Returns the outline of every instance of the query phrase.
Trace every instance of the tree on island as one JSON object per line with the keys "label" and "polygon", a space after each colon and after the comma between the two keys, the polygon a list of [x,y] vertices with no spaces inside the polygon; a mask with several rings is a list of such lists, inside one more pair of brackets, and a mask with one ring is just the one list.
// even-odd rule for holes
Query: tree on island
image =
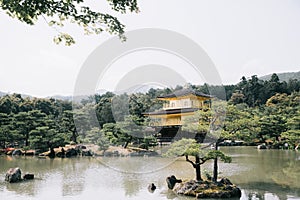
{"label": "tree on island", "polygon": [[[92,10],[87,4],[85,0],[56,0],[58,1],[50,0],[45,1],[37,0],[5,0],[0,2],[0,8],[10,16],[16,18],[20,21],[29,25],[33,25],[41,18],[44,20],[58,32],[58,36],[54,38],[54,43],[60,43],[64,41],[68,46],[76,42],[75,41],[72,36],[67,33],[61,31],[66,22],[69,23],[76,24],[83,28],[85,34],[99,34],[105,31],[111,34],[118,35],[123,40],[125,40],[124,31],[125,26],[115,17],[109,14]],[[110,5],[112,10],[122,13],[126,13],[127,11],[134,12],[139,12],[136,0],[107,0]]]}
{"label": "tree on island", "polygon": [[[226,107],[226,102],[222,101],[214,100],[212,103],[212,109],[202,109],[195,112],[195,114],[184,118],[183,123],[182,130],[185,131],[195,133],[196,135],[200,135],[205,138],[206,137],[211,141],[211,145],[214,145],[215,149],[215,153],[210,153],[209,157],[213,157],[214,161],[214,164],[212,180],[215,182],[217,181],[218,173],[218,158],[222,156],[222,152],[218,151],[218,144],[224,141],[224,137],[219,133],[223,133],[223,127],[225,119]],[[197,139],[198,143],[200,141]]]}
{"label": "tree on island", "polygon": [[[196,176],[196,180],[199,181],[203,180],[201,176],[201,165],[205,163],[205,162],[209,160],[218,158],[222,161],[229,163],[231,162],[231,157],[230,157],[226,155],[222,152],[218,150],[209,150],[201,148],[201,144],[197,143],[196,140],[183,138],[184,139],[182,139],[171,144],[168,150],[165,154],[165,155],[169,157],[174,156],[185,156],[187,162],[189,162],[195,169]],[[195,160],[191,160],[189,156],[193,156]]]}

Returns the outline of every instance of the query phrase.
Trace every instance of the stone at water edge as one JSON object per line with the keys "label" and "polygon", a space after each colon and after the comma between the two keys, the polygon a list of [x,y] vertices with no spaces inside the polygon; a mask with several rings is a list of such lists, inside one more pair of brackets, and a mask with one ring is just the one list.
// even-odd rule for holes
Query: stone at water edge
{"label": "stone at water edge", "polygon": [[67,150],[65,154],[66,154],[66,157],[74,157],[78,155],[78,152],[73,148],[71,148]]}
{"label": "stone at water edge", "polygon": [[10,168],[7,172],[5,177],[5,181],[10,182],[8,183],[13,183],[18,182],[22,180],[21,175],[21,171],[18,167],[16,168]]}
{"label": "stone at water edge", "polygon": [[227,178],[222,178],[219,182],[220,184],[227,185],[233,185],[231,181]]}
{"label": "stone at water edge", "polygon": [[30,180],[34,179],[34,174],[25,174],[23,177],[24,180]]}
{"label": "stone at water edge", "polygon": [[171,176],[166,178],[166,181],[169,189],[173,189],[176,183],[180,183],[183,181],[181,179],[177,179],[174,175]]}
{"label": "stone at water edge", "polygon": [[19,149],[15,149],[12,153],[13,156],[21,156],[22,155],[22,151]]}

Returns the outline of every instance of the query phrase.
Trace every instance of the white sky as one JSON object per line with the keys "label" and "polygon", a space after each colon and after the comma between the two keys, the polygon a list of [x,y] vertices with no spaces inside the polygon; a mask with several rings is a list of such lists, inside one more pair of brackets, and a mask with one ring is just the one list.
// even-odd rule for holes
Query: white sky
{"label": "white sky", "polygon": [[[275,72],[300,71],[300,1],[296,0],[194,0],[187,1],[181,0],[139,0],[140,13],[136,14],[116,15],[126,26],[126,30],[133,30],[141,28],[164,28],[183,34],[195,41],[206,51],[215,64],[224,84],[237,83],[243,75],[248,77],[255,74],[259,76]],[[52,40],[57,33],[42,20],[34,26],[29,26],[9,17],[1,9],[0,14],[0,91],[24,93],[40,97],[54,95],[72,95],[76,78],[82,64],[92,51],[111,36],[106,34],[99,36],[85,36],[79,28],[68,25],[66,30],[76,39],[76,44],[70,47],[54,44]],[[106,12],[110,12],[106,1],[95,1],[89,0],[93,8]]]}

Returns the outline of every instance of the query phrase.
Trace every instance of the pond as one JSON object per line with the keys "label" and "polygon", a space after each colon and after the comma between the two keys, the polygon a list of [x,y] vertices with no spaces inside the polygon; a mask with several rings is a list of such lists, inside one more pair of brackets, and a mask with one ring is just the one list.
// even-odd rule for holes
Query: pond
{"label": "pond", "polygon": [[[53,199],[57,200],[64,199],[141,199],[145,200],[149,199],[168,199],[181,200],[194,198],[178,196],[168,189],[165,181],[166,177],[174,174],[177,178],[184,179],[193,179],[195,175],[192,166],[183,159],[171,159],[156,157],[90,157],[43,159],[35,157],[20,157],[0,156],[0,199],[10,200]],[[254,147],[221,147],[223,151],[232,156],[233,161],[229,164],[220,162],[220,177],[225,176],[242,189],[242,195],[241,199],[278,199],[282,200],[287,199],[300,199],[300,152],[280,150],[258,150]],[[20,167],[23,173],[35,173],[35,179],[33,180],[19,183],[9,184],[4,181],[6,171],[12,167]],[[203,171],[212,172],[212,162],[204,164]],[[147,186],[153,182],[158,188],[152,193],[147,190]]]}

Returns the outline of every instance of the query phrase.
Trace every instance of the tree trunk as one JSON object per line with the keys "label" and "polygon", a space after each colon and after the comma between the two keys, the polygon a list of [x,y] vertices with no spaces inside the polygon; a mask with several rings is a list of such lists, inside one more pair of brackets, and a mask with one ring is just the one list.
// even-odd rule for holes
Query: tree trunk
{"label": "tree trunk", "polygon": [[218,172],[218,158],[215,158],[214,161],[213,177],[212,180],[215,182],[217,182]]}
{"label": "tree trunk", "polygon": [[196,180],[198,181],[202,181],[201,174],[201,173],[200,158],[197,156],[194,157],[196,158],[194,167],[196,171]]}
{"label": "tree trunk", "polygon": [[[213,176],[212,180],[215,182],[217,182],[218,174],[218,158],[215,158],[214,161]],[[220,138],[216,141],[215,146],[215,150],[218,150],[218,144],[224,140],[225,139]]]}
{"label": "tree trunk", "polygon": [[[217,156],[214,160],[214,163],[213,176],[212,180],[215,182],[217,181],[218,173],[218,159]],[[218,140],[215,144],[215,150],[218,150]]]}
{"label": "tree trunk", "polygon": [[76,145],[77,143],[77,131],[75,127],[74,130],[73,129],[71,139]]}
{"label": "tree trunk", "polygon": [[123,148],[126,149],[129,143],[129,141],[126,141]]}
{"label": "tree trunk", "polygon": [[132,140],[132,136],[130,136],[130,138],[125,142],[124,149],[126,149],[128,145]]}
{"label": "tree trunk", "polygon": [[25,145],[26,147],[29,146],[29,132],[27,130],[25,141]]}
{"label": "tree trunk", "polygon": [[194,168],[195,168],[196,174],[196,180],[198,181],[202,181],[201,174],[201,164],[202,164],[204,163],[200,163],[200,158],[199,156],[195,156],[195,162],[194,162],[190,160],[189,161],[188,155],[185,155],[186,159],[187,162],[191,163]]}

